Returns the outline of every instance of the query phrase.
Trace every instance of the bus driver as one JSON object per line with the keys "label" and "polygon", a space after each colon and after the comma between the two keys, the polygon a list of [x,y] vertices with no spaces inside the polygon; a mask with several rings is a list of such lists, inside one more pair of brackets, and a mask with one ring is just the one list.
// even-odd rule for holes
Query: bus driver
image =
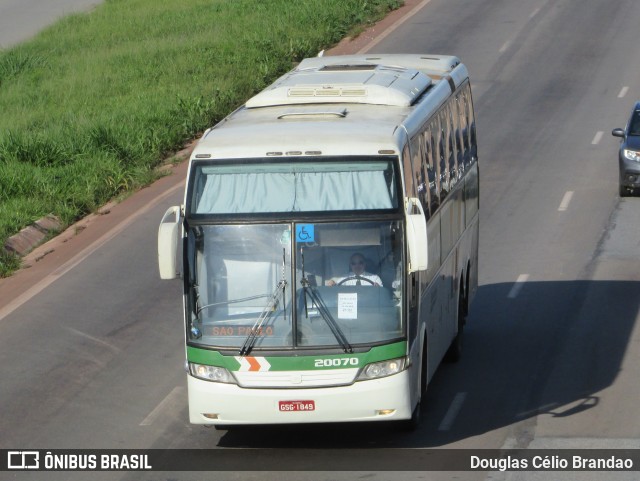
{"label": "bus driver", "polygon": [[325,282],[327,286],[345,285],[348,286],[360,285],[367,286],[382,286],[382,281],[378,275],[369,273],[365,271],[365,259],[363,255],[359,253],[355,253],[351,256],[350,263],[350,271],[347,276],[337,279],[331,279]]}

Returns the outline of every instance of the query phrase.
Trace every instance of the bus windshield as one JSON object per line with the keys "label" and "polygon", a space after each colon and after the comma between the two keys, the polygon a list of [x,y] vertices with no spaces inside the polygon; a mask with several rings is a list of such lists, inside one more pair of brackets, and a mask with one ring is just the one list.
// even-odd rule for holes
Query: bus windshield
{"label": "bus windshield", "polygon": [[350,158],[316,160],[276,161],[270,158],[251,161],[201,161],[194,164],[191,176],[189,215],[231,215],[275,213],[332,211],[390,210],[398,208],[397,183],[393,158],[354,157]]}
{"label": "bus windshield", "polygon": [[382,343],[402,338],[404,334],[402,311],[403,239],[402,223],[398,221],[367,221],[369,222],[291,223],[248,225],[202,225],[191,227],[187,233],[187,259],[186,270],[188,322],[187,329],[188,342],[195,346],[237,349],[240,355],[255,349],[312,348],[324,347],[349,351],[353,346]]}

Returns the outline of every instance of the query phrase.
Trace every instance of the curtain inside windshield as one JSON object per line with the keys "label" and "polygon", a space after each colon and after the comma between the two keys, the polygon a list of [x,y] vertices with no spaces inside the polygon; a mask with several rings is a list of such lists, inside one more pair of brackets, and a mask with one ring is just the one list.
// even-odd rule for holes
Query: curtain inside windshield
{"label": "curtain inside windshield", "polygon": [[197,167],[193,201],[191,207],[194,214],[244,214],[290,212],[336,211],[390,209],[397,207],[393,165],[392,161],[322,162],[306,162],[289,163],[250,163],[227,165],[202,165]]}

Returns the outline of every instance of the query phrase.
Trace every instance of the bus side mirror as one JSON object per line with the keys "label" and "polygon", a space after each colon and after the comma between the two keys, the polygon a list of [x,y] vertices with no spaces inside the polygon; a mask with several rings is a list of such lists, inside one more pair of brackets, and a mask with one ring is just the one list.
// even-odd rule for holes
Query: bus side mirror
{"label": "bus side mirror", "polygon": [[407,241],[409,257],[409,273],[427,269],[428,265],[428,247],[426,218],[421,203],[418,198],[408,198],[405,200],[406,212],[407,236]]}
{"label": "bus side mirror", "polygon": [[177,276],[177,262],[176,260],[181,216],[180,211],[180,206],[173,206],[166,211],[161,221],[158,232],[158,262],[160,277],[162,279],[175,279]]}

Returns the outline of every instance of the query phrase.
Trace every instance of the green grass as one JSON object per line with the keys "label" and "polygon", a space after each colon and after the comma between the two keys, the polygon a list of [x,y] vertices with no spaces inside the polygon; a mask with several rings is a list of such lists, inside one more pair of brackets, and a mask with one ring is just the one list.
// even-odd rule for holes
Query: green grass
{"label": "green grass", "polygon": [[[403,4],[399,0],[107,0],[91,13],[71,15],[30,41],[0,53],[0,251],[7,238],[46,214],[54,213],[67,225],[98,208],[110,199],[150,183],[158,176],[153,169],[170,153],[213,124],[302,59],[314,55]],[[4,253],[0,257],[0,277],[16,269],[16,259]]]}

